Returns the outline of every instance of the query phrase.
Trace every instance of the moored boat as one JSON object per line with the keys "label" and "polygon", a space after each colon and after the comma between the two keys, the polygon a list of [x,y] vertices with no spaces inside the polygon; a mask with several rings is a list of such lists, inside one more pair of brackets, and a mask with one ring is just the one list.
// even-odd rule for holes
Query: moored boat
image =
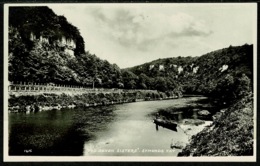
{"label": "moored boat", "polygon": [[156,118],[155,120],[154,118],[154,123],[159,126],[163,126],[162,127],[176,131],[177,131],[177,123],[169,121],[164,120],[162,119]]}

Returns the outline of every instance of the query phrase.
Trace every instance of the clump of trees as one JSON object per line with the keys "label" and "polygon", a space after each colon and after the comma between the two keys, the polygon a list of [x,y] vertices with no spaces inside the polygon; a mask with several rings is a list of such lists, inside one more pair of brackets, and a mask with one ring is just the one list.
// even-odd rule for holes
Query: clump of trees
{"label": "clump of trees", "polygon": [[221,102],[219,103],[229,104],[233,103],[249,95],[252,91],[251,80],[244,74],[237,76],[233,76],[228,74],[224,79],[219,81],[217,84],[216,88],[211,92],[211,96],[213,96]]}

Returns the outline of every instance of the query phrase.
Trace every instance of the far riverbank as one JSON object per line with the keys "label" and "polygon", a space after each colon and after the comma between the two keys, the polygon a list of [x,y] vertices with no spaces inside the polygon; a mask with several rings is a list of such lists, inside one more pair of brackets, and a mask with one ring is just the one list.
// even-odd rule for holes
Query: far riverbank
{"label": "far riverbank", "polygon": [[143,101],[162,100],[173,99],[181,97],[173,94],[174,93],[165,93],[156,91],[146,90],[148,91],[142,90],[135,90],[117,93],[104,93],[100,92],[90,93],[64,93],[60,92],[50,93],[24,93],[16,92],[18,93],[13,92],[9,94],[8,103],[8,111],[11,112],[26,112],[26,113],[43,111],[57,109],[65,108],[86,107],[104,106],[108,105],[128,103],[132,102]]}

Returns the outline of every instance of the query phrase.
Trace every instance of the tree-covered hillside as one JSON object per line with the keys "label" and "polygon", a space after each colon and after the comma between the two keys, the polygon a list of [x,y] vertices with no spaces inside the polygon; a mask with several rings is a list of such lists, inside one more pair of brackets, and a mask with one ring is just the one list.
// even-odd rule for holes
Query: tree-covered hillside
{"label": "tree-covered hillside", "polygon": [[9,10],[9,67],[9,81],[14,82],[26,82],[49,83],[73,85],[90,86],[92,87],[94,82],[95,87],[123,87],[121,75],[121,71],[117,65],[111,65],[108,61],[99,59],[97,56],[85,51],[84,41],[78,29],[69,23],[64,16],[57,16],[52,10],[47,7],[10,7]]}
{"label": "tree-covered hillside", "polygon": [[[247,89],[252,91],[253,69],[253,45],[246,44],[242,46],[233,46],[208,53],[199,57],[179,57],[160,59],[141,65],[126,69],[137,75],[141,75],[151,82],[147,82],[148,85],[153,85],[153,87],[162,91],[176,87],[180,88],[185,93],[196,94],[213,95],[215,96],[229,93],[228,99],[237,98],[239,91]],[[221,98],[225,96],[217,96]]]}

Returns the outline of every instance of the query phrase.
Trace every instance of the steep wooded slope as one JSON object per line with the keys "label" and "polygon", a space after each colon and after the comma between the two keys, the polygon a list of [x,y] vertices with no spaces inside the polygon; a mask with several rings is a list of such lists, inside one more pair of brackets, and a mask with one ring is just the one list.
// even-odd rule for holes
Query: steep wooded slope
{"label": "steep wooded slope", "polygon": [[239,79],[242,77],[248,77],[251,81],[253,78],[253,45],[246,44],[242,46],[233,46],[208,53],[199,57],[183,57],[160,59],[141,65],[130,68],[127,69],[137,75],[144,75],[155,80],[155,81],[161,79],[166,83],[161,85],[160,89],[168,89],[174,86],[180,86],[184,92],[184,93],[211,94],[223,80],[228,79],[227,77],[232,77],[233,80]]}

